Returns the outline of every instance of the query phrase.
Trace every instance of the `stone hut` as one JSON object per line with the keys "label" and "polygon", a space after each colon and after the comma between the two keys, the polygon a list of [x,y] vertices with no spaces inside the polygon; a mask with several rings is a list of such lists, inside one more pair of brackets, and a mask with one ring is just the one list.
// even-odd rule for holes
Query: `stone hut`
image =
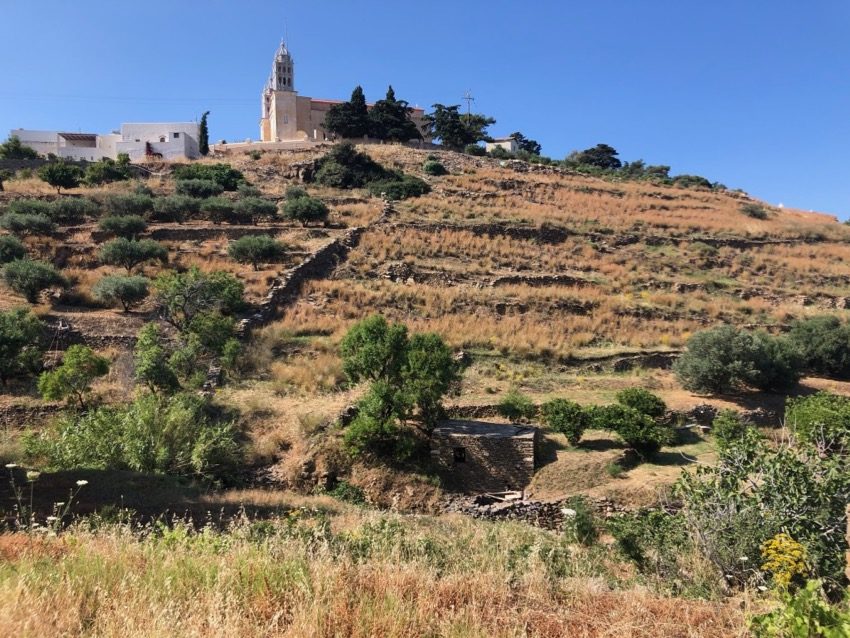
{"label": "stone hut", "polygon": [[431,457],[439,468],[448,486],[467,493],[521,491],[531,482],[535,469],[535,453],[537,441],[537,428],[528,426],[461,420],[443,421],[433,432],[431,438]]}

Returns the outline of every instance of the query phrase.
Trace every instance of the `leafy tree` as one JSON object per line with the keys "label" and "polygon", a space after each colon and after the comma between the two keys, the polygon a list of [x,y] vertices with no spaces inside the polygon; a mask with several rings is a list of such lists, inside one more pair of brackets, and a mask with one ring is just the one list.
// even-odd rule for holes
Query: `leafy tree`
{"label": "leafy tree", "polygon": [[728,448],[742,442],[749,430],[749,426],[742,421],[739,413],[733,410],[722,410],[714,419],[712,423],[711,432],[717,443],[718,447]]}
{"label": "leafy tree", "polygon": [[202,163],[193,163],[189,164],[181,164],[174,167],[173,174],[174,180],[190,180],[195,179],[204,180],[208,180],[216,182],[226,191],[236,191],[240,183],[245,181],[244,175],[238,170],[225,163],[208,164]]}
{"label": "leafy tree", "polygon": [[282,261],[286,254],[286,246],[267,235],[253,236],[249,235],[230,242],[228,249],[228,255],[233,259],[241,263],[250,263],[255,271],[259,270],[259,263],[274,263]]}
{"label": "leafy tree", "polygon": [[126,162],[117,162],[109,158],[104,158],[94,163],[88,165],[85,170],[83,180],[86,184],[94,186],[112,182],[130,179],[129,156]]}
{"label": "leafy tree", "polygon": [[795,321],[792,325],[788,335],[789,340],[795,345],[801,355],[803,366],[812,372],[842,378],[850,377],[850,328],[833,315],[826,315]]}
{"label": "leafy tree", "polygon": [[647,458],[658,452],[662,446],[671,444],[674,440],[673,431],[671,427],[659,423],[649,415],[644,414],[633,408],[618,404],[593,407],[591,417],[594,428],[610,430],[616,433],[623,442],[638,453],[642,458]]}
{"label": "leafy tree", "polygon": [[206,179],[181,179],[176,181],[175,190],[177,194],[194,198],[205,199],[219,195],[225,190],[217,181]]}
{"label": "leafy tree", "polygon": [[109,372],[109,360],[98,355],[90,348],[86,346],[76,344],[69,347],[65,353],[62,364],[54,370],[42,373],[38,384],[39,390],[45,400],[60,400],[67,399],[76,401],[81,409],[85,409],[86,405],[85,399],[94,380],[105,375]]}
{"label": "leafy tree", "polygon": [[223,197],[211,197],[201,202],[200,208],[201,212],[205,213],[214,224],[219,224],[223,221],[232,217],[234,213],[234,203]]}
{"label": "leafy tree", "polygon": [[198,313],[218,311],[224,314],[232,314],[244,305],[244,286],[233,274],[222,271],[203,273],[197,267],[193,267],[182,273],[171,271],[160,274],[154,281],[154,289],[162,317],[181,331],[185,331]]}
{"label": "leafy tree", "polygon": [[422,138],[421,133],[411,118],[412,109],[406,101],[396,99],[393,88],[389,85],[385,99],[376,102],[368,113],[370,136],[376,139],[403,142]]}
{"label": "leafy tree", "polygon": [[0,159],[37,159],[39,156],[36,150],[22,144],[18,136],[12,135],[6,141],[0,145]]}
{"label": "leafy tree", "polygon": [[621,160],[617,157],[618,153],[614,148],[607,144],[600,143],[594,147],[586,149],[582,151],[572,153],[567,159],[568,162],[581,166],[590,166],[605,170],[614,170],[619,169],[622,165]]}
{"label": "leafy tree", "polygon": [[486,148],[478,144],[469,144],[464,147],[463,152],[469,155],[482,157],[486,155]]}
{"label": "leafy tree", "polygon": [[702,176],[682,174],[684,175],[679,175],[672,178],[673,185],[682,188],[701,188],[712,189],[713,185],[709,180]]}
{"label": "leafy tree", "polygon": [[188,333],[197,338],[197,342],[206,352],[216,355],[221,355],[226,345],[235,335],[235,319],[224,315],[218,310],[197,313],[187,327]]}
{"label": "leafy tree", "polygon": [[6,212],[0,219],[0,227],[13,233],[20,236],[47,234],[55,230],[55,224],[48,216],[41,214],[26,214],[11,212]]}
{"label": "leafy tree", "polygon": [[787,340],[772,337],[763,333],[753,333],[730,326],[722,326],[697,333],[689,339],[686,351],[674,365],[674,371],[685,388],[692,391],[706,393],[719,393],[735,391],[748,387],[770,390],[782,390],[793,386],[799,378],[799,359]]}
{"label": "leafy tree", "polygon": [[370,125],[370,119],[364,94],[362,89],[359,85],[353,90],[350,101],[334,105],[326,113],[324,124],[327,131],[342,138],[361,138],[369,135]]}
{"label": "leafy tree", "polygon": [[54,221],[60,223],[72,224],[79,223],[88,217],[94,217],[99,213],[100,207],[96,202],[90,199],[82,197],[66,197],[55,200],[51,203],[46,214]]}
{"label": "leafy tree", "polygon": [[120,304],[125,312],[138,305],[149,295],[149,280],[142,276],[131,276],[107,275],[102,278],[93,286],[92,291],[94,298],[111,306]]}
{"label": "leafy tree", "polygon": [[27,254],[27,250],[20,240],[13,236],[8,235],[0,236],[0,264],[4,264],[16,260],[24,259]]}
{"label": "leafy tree", "polygon": [[169,196],[161,197],[156,198],[153,203],[154,207],[154,220],[165,222],[181,222],[187,217],[195,215],[199,212],[201,202],[196,198],[184,195],[177,194]]}
{"label": "leafy tree", "polygon": [[147,229],[147,223],[141,216],[135,215],[122,215],[120,216],[111,216],[103,218],[99,223],[99,228],[103,231],[119,237],[130,239],[134,239]]}
{"label": "leafy tree", "polygon": [[375,381],[371,385],[367,393],[358,403],[358,414],[345,430],[343,439],[345,447],[352,456],[371,455],[393,458],[402,461],[410,457],[414,446],[410,433],[401,427],[400,422],[411,408],[409,398],[398,388],[384,381]]}
{"label": "leafy tree", "polygon": [[44,324],[31,312],[25,308],[18,308],[0,312],[0,381],[5,387],[10,379],[25,376],[31,374],[37,370],[41,363],[43,352],[41,341]]}
{"label": "leafy tree", "polygon": [[525,137],[521,132],[515,132],[510,135],[517,143],[519,149],[528,153],[539,156],[542,149],[541,145],[536,141]]}
{"label": "leafy tree", "polygon": [[495,123],[495,119],[479,114],[472,114],[460,115],[460,105],[447,106],[440,104],[434,104],[432,113],[426,114],[425,119],[427,133],[435,139],[439,139],[444,146],[451,149],[458,150],[463,149],[469,145],[473,145],[480,141],[487,141],[491,139],[487,132],[487,128]]}
{"label": "leafy tree", "polygon": [[137,382],[144,384],[153,392],[160,390],[169,393],[177,390],[180,386],[177,376],[169,364],[169,351],[165,344],[162,333],[158,325],[154,323],[148,323],[139,331],[134,351],[135,378]]}
{"label": "leafy tree", "polygon": [[580,443],[581,437],[590,424],[590,415],[582,406],[575,402],[560,398],[549,401],[541,406],[541,412],[546,423],[552,430],[564,434],[571,445],[576,446]]}
{"label": "leafy tree", "polygon": [[205,111],[201,117],[199,127],[199,136],[198,140],[199,148],[199,153],[203,156],[207,156],[209,153],[209,142],[208,119],[209,111]]}
{"label": "leafy tree", "polygon": [[432,333],[419,333],[411,336],[407,345],[404,362],[400,371],[404,390],[410,400],[417,408],[419,416],[428,432],[445,416],[441,400],[460,379],[460,369],[451,350],[439,335]]}
{"label": "leafy tree", "polygon": [[306,226],[308,222],[315,222],[327,220],[329,214],[329,210],[326,204],[319,199],[307,196],[292,199],[288,199],[285,203],[283,209],[283,214],[285,218],[298,221]]}
{"label": "leafy tree", "polygon": [[39,215],[47,217],[52,217],[52,208],[51,203],[42,200],[34,199],[19,199],[10,202],[6,209],[7,213],[23,215]]}
{"label": "leafy tree", "polygon": [[118,238],[105,243],[99,253],[99,260],[105,264],[126,267],[128,274],[137,266],[146,262],[153,261],[168,262],[168,252],[166,247],[153,240],[148,239],[138,240],[132,240],[124,238]]}
{"label": "leafy tree", "polygon": [[14,291],[24,296],[29,303],[37,303],[39,295],[42,291],[52,287],[67,287],[67,281],[52,265],[39,261],[34,261],[27,259],[20,259],[8,263],[3,267],[2,276],[6,285]]}
{"label": "leafy tree", "polygon": [[667,407],[664,401],[656,395],[642,388],[627,388],[617,393],[616,398],[617,402],[624,406],[632,408],[654,419],[662,418],[666,414]]}
{"label": "leafy tree", "polygon": [[340,344],[340,351],[343,361],[343,370],[349,380],[355,383],[362,381],[382,381],[390,384],[398,379],[404,365],[408,339],[407,328],[402,324],[391,324],[381,315],[373,315],[354,324],[347,332]]}
{"label": "leafy tree", "polygon": [[68,189],[77,187],[81,183],[83,176],[83,171],[79,166],[63,161],[56,161],[43,165],[38,171],[38,177],[57,189],[57,193],[61,193],[62,188]]}
{"label": "leafy tree", "polygon": [[234,213],[235,217],[247,223],[256,224],[263,220],[273,220],[277,215],[277,204],[270,200],[258,197],[251,196],[245,197],[237,201],[234,206]]}

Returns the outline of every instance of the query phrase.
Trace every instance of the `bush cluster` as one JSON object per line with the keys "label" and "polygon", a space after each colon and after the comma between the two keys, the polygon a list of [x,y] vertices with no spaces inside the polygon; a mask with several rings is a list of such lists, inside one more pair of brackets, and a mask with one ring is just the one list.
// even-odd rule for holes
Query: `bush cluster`
{"label": "bush cluster", "polygon": [[236,191],[240,183],[245,181],[244,175],[238,170],[233,168],[228,164],[221,163],[211,164],[192,163],[188,164],[182,164],[175,167],[173,173],[173,178],[179,182],[186,180],[202,180],[209,181],[219,184],[224,191]]}

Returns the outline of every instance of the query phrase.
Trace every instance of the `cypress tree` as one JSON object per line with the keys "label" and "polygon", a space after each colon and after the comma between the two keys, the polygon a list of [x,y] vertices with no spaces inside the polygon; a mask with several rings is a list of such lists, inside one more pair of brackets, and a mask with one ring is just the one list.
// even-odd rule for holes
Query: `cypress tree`
{"label": "cypress tree", "polygon": [[199,145],[199,151],[202,156],[208,155],[209,151],[209,139],[207,119],[209,112],[207,111],[202,114],[199,127],[199,137],[198,141]]}

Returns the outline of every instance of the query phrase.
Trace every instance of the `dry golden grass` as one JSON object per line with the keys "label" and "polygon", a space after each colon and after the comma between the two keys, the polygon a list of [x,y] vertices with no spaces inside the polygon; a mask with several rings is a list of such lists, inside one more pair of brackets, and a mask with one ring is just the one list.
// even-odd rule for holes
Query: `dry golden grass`
{"label": "dry golden grass", "polygon": [[[552,534],[515,525],[494,525],[457,519],[404,518],[347,511],[329,533],[310,512],[299,512],[254,529],[243,522],[222,535],[210,530],[195,535],[179,528],[142,539],[122,529],[108,528],[96,533],[76,530],[60,538],[31,541],[21,535],[0,536],[0,629],[9,636],[268,636],[413,638],[418,636],[571,637],[730,637],[746,635],[745,614],[739,601],[713,602],[668,597],[631,584],[628,569],[615,561],[610,551],[567,546]],[[749,598],[742,597],[744,609],[750,608]]]}

